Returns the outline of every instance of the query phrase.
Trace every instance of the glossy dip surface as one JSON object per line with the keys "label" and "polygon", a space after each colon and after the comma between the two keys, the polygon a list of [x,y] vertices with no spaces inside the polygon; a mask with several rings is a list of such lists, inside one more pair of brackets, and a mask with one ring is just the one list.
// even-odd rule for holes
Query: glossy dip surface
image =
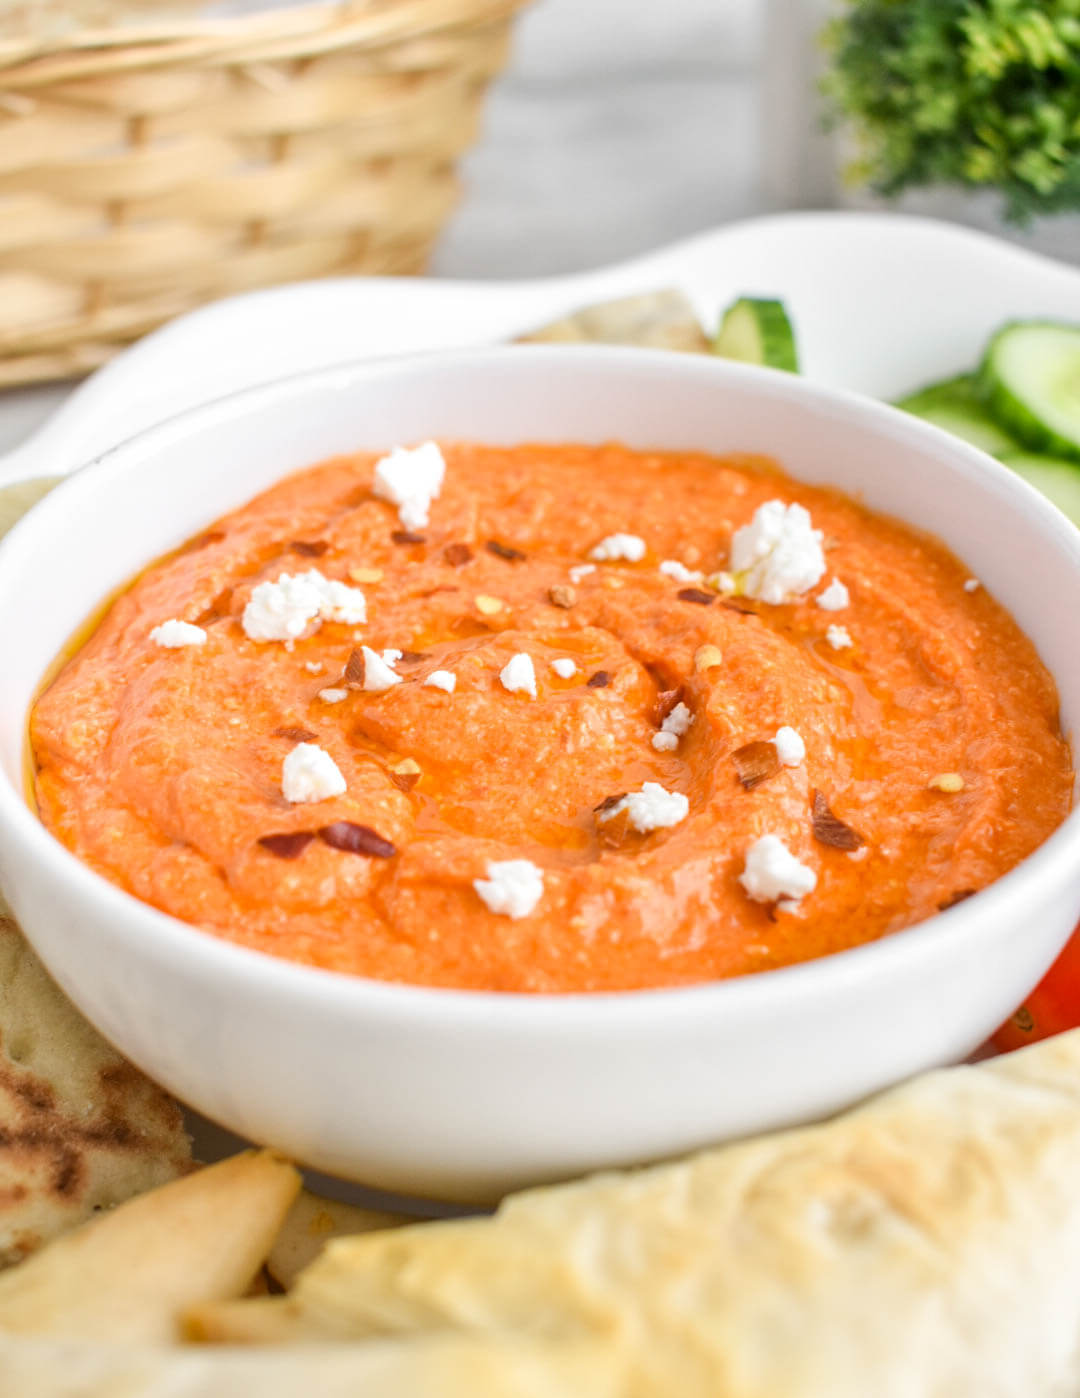
{"label": "glossy dip surface", "polygon": [[[1052,681],[1014,622],[942,546],[833,492],[792,482],[765,459],[637,452],[616,445],[492,447],[445,443],[446,479],[423,528],[405,529],[394,504],[372,494],[375,455],[335,459],[286,480],[143,573],[39,700],[31,720],[37,796],[44,823],[85,862],[139,898],[216,935],[288,959],[371,977],[430,985],[536,992],[628,989],[699,982],[801,961],[883,936],[989,884],[1035,848],[1068,813],[1072,776]],[[801,502],[822,534],[827,572],[802,595],[779,604],[723,595],[709,580],[728,566],[732,537],[766,501]],[[255,585],[312,570],[364,592],[365,622],[322,620],[292,642],[251,639],[241,622]],[[772,834],[817,882],[803,897],[753,898],[741,880],[752,845]],[[602,809],[648,781],[688,798],[687,813],[670,825],[642,832]],[[282,764],[302,742],[324,750],[346,787],[319,800],[286,800]],[[493,910],[478,889],[496,862],[528,860],[543,883],[534,907],[516,916]],[[350,659],[360,646],[404,653],[390,665],[401,681],[379,691],[362,688]],[[199,625],[206,642],[166,649],[149,634],[169,618]],[[644,541],[642,558],[590,559],[601,540],[624,533]],[[505,684],[512,657],[529,656],[537,695]],[[801,737],[806,756],[785,766],[773,741],[782,727]],[[690,718],[674,740],[653,741],[676,702]],[[836,578],[848,589],[847,605],[830,611],[818,603]],[[455,676],[453,693],[423,682],[436,670]]]}

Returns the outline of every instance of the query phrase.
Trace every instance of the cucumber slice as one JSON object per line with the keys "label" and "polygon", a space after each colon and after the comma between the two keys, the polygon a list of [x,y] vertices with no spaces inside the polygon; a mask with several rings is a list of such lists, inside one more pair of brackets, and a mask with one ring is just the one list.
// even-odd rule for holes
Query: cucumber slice
{"label": "cucumber slice", "polygon": [[793,327],[781,300],[743,297],[735,301],[724,313],[712,346],[712,352],[721,357],[798,373],[799,363]]}
{"label": "cucumber slice", "polygon": [[1048,452],[1067,459],[1080,460],[1080,326],[1050,321],[1018,321],[1007,324],[991,338],[979,370],[979,392],[992,417],[1024,444],[1038,452]]}
{"label": "cucumber slice", "polygon": [[1080,464],[1054,457],[1019,452],[1002,456],[1001,461],[1042,493],[1054,504],[1076,525],[1080,526]]}
{"label": "cucumber slice", "polygon": [[995,456],[1008,452],[1015,453],[1021,449],[1020,444],[1000,427],[988,414],[980,399],[973,375],[962,375],[929,386],[897,402],[895,406],[925,420]]}

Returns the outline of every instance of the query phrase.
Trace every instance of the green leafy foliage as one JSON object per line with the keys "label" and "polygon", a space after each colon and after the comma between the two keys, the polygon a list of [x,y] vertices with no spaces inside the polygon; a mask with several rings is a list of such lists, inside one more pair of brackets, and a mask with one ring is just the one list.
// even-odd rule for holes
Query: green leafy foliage
{"label": "green leafy foliage", "polygon": [[827,26],[824,38],[833,63],[824,84],[833,123],[851,123],[860,152],[848,175],[889,197],[910,188],[944,183],[1000,190],[1008,218],[1025,223],[1034,216],[1080,208],[1080,0],[901,0],[854,0]]}

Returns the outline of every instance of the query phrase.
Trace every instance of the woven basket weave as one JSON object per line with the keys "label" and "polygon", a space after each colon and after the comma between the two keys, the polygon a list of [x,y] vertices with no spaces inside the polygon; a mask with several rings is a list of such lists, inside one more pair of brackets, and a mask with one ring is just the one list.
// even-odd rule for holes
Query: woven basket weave
{"label": "woven basket weave", "polygon": [[524,0],[357,0],[339,5],[313,4],[230,19],[161,19],[161,7],[103,25],[89,3],[50,10],[35,0],[21,6],[0,3],[0,386],[83,374],[103,362],[123,344],[176,314],[212,298],[285,280],[342,273],[399,274],[421,271],[456,197],[455,160],[474,138],[484,89],[504,61],[511,17]]}

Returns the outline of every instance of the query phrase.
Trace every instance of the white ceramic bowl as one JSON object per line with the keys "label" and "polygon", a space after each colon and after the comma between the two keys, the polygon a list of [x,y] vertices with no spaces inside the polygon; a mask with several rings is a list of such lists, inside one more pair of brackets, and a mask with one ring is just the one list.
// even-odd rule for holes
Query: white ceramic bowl
{"label": "white ceramic bowl", "polygon": [[672,1154],[737,1134],[820,1116],[910,1073],[965,1055],[1014,1008],[1062,946],[1080,911],[1080,811],[1023,864],[988,890],[921,925],[862,948],[793,968],[687,989],[588,996],[536,997],[409,988],[304,969],[217,941],[134,900],[84,867],[40,826],[24,796],[26,714],[44,672],[96,603],[142,567],[285,473],[337,452],[435,436],[490,441],[619,439],[635,446],[771,452],[797,478],[833,484],[941,536],[1020,621],[1058,681],[1066,731],[1080,718],[1080,648],[1076,644],[1080,534],[1027,486],[979,452],[884,407],[789,376],[687,356],[601,349],[513,348],[348,366],[258,388],[194,411],[121,445],[62,485],[0,544],[0,879],[27,934],[70,997],[135,1062],[204,1114],[325,1170],[371,1184],[449,1198],[487,1198],[523,1183]]}

